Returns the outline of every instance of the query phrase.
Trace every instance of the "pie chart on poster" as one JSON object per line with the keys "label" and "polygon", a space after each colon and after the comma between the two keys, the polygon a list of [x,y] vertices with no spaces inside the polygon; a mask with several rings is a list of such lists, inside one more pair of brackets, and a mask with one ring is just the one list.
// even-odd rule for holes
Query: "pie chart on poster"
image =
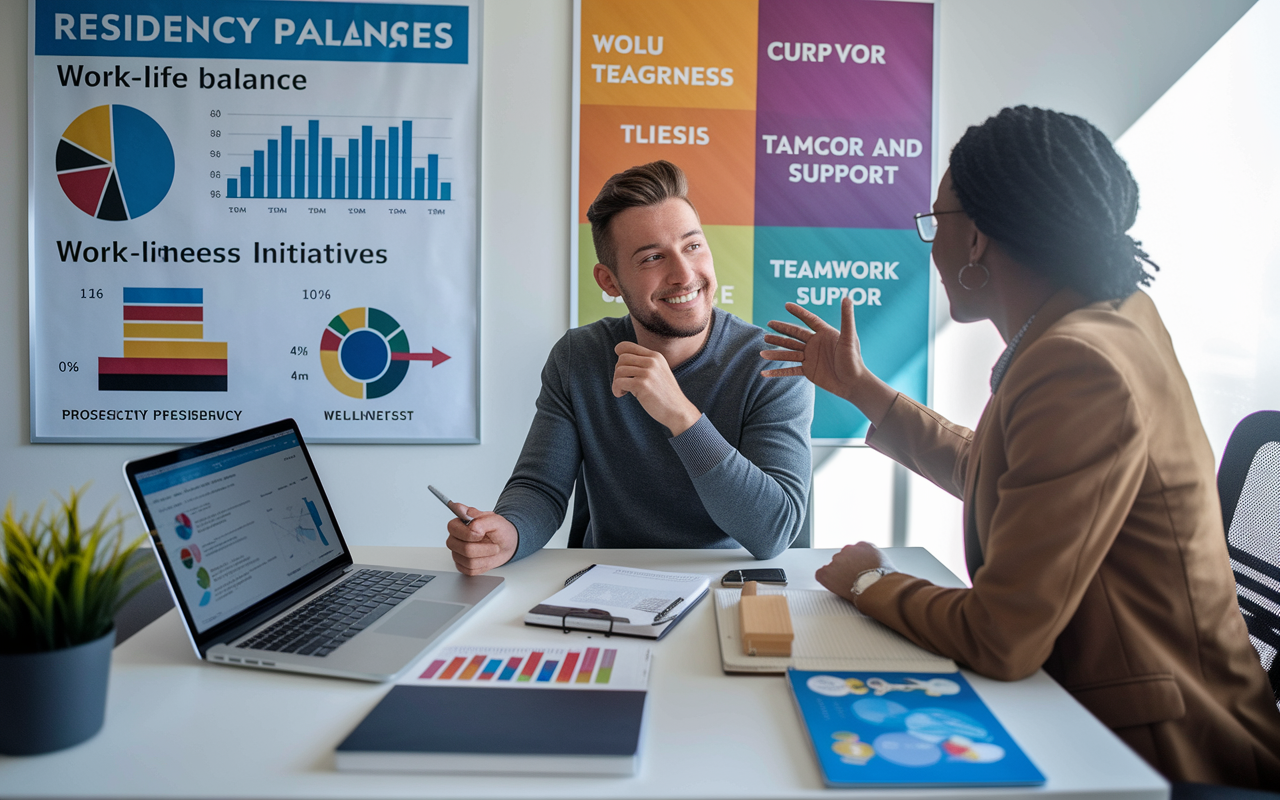
{"label": "pie chart on poster", "polygon": [[68,199],[84,213],[102,220],[121,221],[137,218],[154,209],[167,195],[174,177],[175,161],[172,145],[163,128],[147,114],[133,107],[120,104],[93,107],[80,115],[64,131],[56,151],[56,169],[59,182]]}

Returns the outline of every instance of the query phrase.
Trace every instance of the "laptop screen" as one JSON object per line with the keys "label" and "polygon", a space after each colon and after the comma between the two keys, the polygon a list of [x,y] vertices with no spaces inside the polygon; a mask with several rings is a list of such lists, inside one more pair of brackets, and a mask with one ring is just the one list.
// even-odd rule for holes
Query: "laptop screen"
{"label": "laptop screen", "polygon": [[162,543],[177,590],[182,593],[197,633],[202,633],[342,556],[345,552],[298,436],[290,429],[147,471],[135,474],[139,492]]}

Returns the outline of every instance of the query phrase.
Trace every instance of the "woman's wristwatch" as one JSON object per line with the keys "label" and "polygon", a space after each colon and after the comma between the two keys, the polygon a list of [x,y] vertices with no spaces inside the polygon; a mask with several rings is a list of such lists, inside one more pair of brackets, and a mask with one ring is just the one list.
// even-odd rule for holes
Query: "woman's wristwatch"
{"label": "woman's wristwatch", "polygon": [[868,588],[891,570],[883,568],[873,568],[865,570],[858,574],[851,588],[851,590],[855,596],[859,596]]}

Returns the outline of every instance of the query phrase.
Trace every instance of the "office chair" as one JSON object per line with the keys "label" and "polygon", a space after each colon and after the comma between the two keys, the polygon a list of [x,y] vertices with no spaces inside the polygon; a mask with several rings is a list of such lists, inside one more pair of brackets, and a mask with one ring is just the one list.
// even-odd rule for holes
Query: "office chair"
{"label": "office chair", "polygon": [[1269,676],[1272,688],[1280,705],[1280,595],[1280,433],[1280,411],[1260,411],[1245,417],[1234,430],[1225,449],[1217,480],[1229,553],[1237,587],[1238,602],[1246,621],[1250,637]]}
{"label": "office chair", "polygon": [[[1280,513],[1280,411],[1262,411],[1247,416],[1235,428],[1225,449],[1217,480],[1230,559],[1236,581],[1238,602],[1245,619],[1251,640],[1268,675],[1280,706],[1280,609]],[[1190,783],[1172,783],[1170,800],[1258,800],[1280,796],[1269,792]]]}

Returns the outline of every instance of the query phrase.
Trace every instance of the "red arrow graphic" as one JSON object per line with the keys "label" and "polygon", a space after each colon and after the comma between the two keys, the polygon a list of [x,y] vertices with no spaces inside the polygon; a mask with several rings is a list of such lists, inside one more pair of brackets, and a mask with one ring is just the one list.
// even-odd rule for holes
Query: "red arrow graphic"
{"label": "red arrow graphic", "polygon": [[430,361],[433,367],[438,365],[451,358],[450,356],[438,350],[433,347],[431,353],[410,353],[394,352],[390,355],[393,361]]}

